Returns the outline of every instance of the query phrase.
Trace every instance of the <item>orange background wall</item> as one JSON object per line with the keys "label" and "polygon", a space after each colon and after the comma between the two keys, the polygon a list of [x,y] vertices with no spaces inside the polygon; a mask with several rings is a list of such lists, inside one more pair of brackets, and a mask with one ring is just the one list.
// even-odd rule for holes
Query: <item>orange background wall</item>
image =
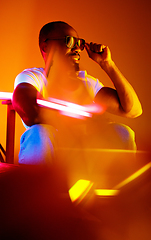
{"label": "orange background wall", "polygon": [[[87,42],[92,41],[105,44],[109,46],[112,53],[112,57],[124,75],[125,75],[136,91],[141,101],[143,108],[143,115],[135,119],[124,119],[120,117],[110,116],[115,120],[129,125],[136,132],[136,139],[139,150],[149,150],[151,146],[150,140],[151,130],[151,126],[150,122],[151,116],[151,112],[150,108],[151,102],[151,57],[151,0],[128,0],[124,1],[118,0],[107,0],[103,1],[99,0],[78,0],[74,1],[68,0],[61,1],[43,0],[0,0],[0,50],[1,58],[0,69],[1,73],[0,86],[0,91],[8,91],[12,92],[15,76],[25,68],[34,67],[40,67],[44,66],[43,61],[38,46],[38,34],[41,27],[47,22],[57,20],[62,20],[67,22],[75,28],[78,32],[80,37],[85,38]],[[92,75],[99,78],[105,85],[113,86],[104,72],[95,63],[90,60],[85,52],[82,52],[81,66],[87,70]],[[0,142],[5,148],[6,124],[6,107],[0,104]],[[18,115],[16,120],[15,155],[18,156],[20,135],[25,131]]]}

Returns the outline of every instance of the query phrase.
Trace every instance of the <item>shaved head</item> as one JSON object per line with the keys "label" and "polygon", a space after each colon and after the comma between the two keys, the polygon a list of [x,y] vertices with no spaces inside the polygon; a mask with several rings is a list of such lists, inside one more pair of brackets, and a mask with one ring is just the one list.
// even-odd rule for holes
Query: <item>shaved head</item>
{"label": "shaved head", "polygon": [[62,21],[53,21],[55,22],[50,22],[44,25],[41,29],[39,35],[39,45],[41,49],[41,43],[45,41],[50,37],[55,37],[64,36],[65,34],[65,30],[68,29],[72,29],[74,30],[70,25]]}

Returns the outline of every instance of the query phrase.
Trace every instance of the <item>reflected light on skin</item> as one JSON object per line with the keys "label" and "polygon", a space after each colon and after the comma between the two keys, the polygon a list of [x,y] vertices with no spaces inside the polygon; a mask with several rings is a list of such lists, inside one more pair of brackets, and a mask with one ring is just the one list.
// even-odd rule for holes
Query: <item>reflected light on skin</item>
{"label": "reflected light on skin", "polygon": [[69,190],[69,195],[71,199],[72,202],[78,201],[78,203],[82,201],[82,200],[87,194],[93,185],[93,183],[88,180],[81,179],[77,181]]}

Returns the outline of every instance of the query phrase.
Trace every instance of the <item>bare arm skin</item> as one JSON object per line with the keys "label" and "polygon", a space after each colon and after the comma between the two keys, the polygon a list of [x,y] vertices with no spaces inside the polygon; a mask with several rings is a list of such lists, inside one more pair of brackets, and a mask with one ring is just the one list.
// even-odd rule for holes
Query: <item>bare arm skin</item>
{"label": "bare arm skin", "polygon": [[22,119],[27,126],[30,126],[40,122],[39,115],[39,108],[36,102],[37,96],[38,96],[38,92],[35,87],[30,84],[26,83],[20,83],[15,89],[13,93],[13,96],[12,101],[14,109],[15,109]]}
{"label": "bare arm skin", "polygon": [[141,104],[133,88],[127,80],[122,74],[114,63],[111,58],[111,53],[108,47],[104,45],[89,43],[91,44],[86,43],[85,47],[88,54],[90,58],[100,65],[100,66],[106,73],[110,78],[115,88],[115,89],[107,87],[103,87],[98,93],[95,98],[95,102],[100,104],[104,106],[107,111],[111,113],[125,117],[134,118],[142,114],[142,109]]}
{"label": "bare arm skin", "polygon": [[59,112],[45,107],[39,106],[37,103],[37,98],[40,99],[44,99],[40,93],[39,93],[35,87],[28,83],[20,83],[15,89],[13,93],[12,103],[15,110],[19,115],[23,121],[27,126],[31,126],[35,124],[49,124],[53,126],[56,126],[56,122],[58,121],[58,116]]}

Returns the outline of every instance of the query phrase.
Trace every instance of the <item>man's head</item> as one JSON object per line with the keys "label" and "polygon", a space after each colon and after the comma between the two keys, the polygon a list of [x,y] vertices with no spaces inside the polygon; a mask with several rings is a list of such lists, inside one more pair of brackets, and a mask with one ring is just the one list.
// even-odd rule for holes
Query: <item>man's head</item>
{"label": "man's head", "polygon": [[68,24],[64,22],[60,21],[54,21],[56,22],[51,22],[44,25],[40,31],[39,38],[39,46],[43,57],[46,63],[46,61],[50,50],[54,45],[58,47],[62,54],[68,57],[69,57],[75,66],[76,70],[78,70],[79,69],[80,53],[84,48],[84,44],[85,44],[84,40],[78,38],[78,35],[74,28],[73,28]]}

